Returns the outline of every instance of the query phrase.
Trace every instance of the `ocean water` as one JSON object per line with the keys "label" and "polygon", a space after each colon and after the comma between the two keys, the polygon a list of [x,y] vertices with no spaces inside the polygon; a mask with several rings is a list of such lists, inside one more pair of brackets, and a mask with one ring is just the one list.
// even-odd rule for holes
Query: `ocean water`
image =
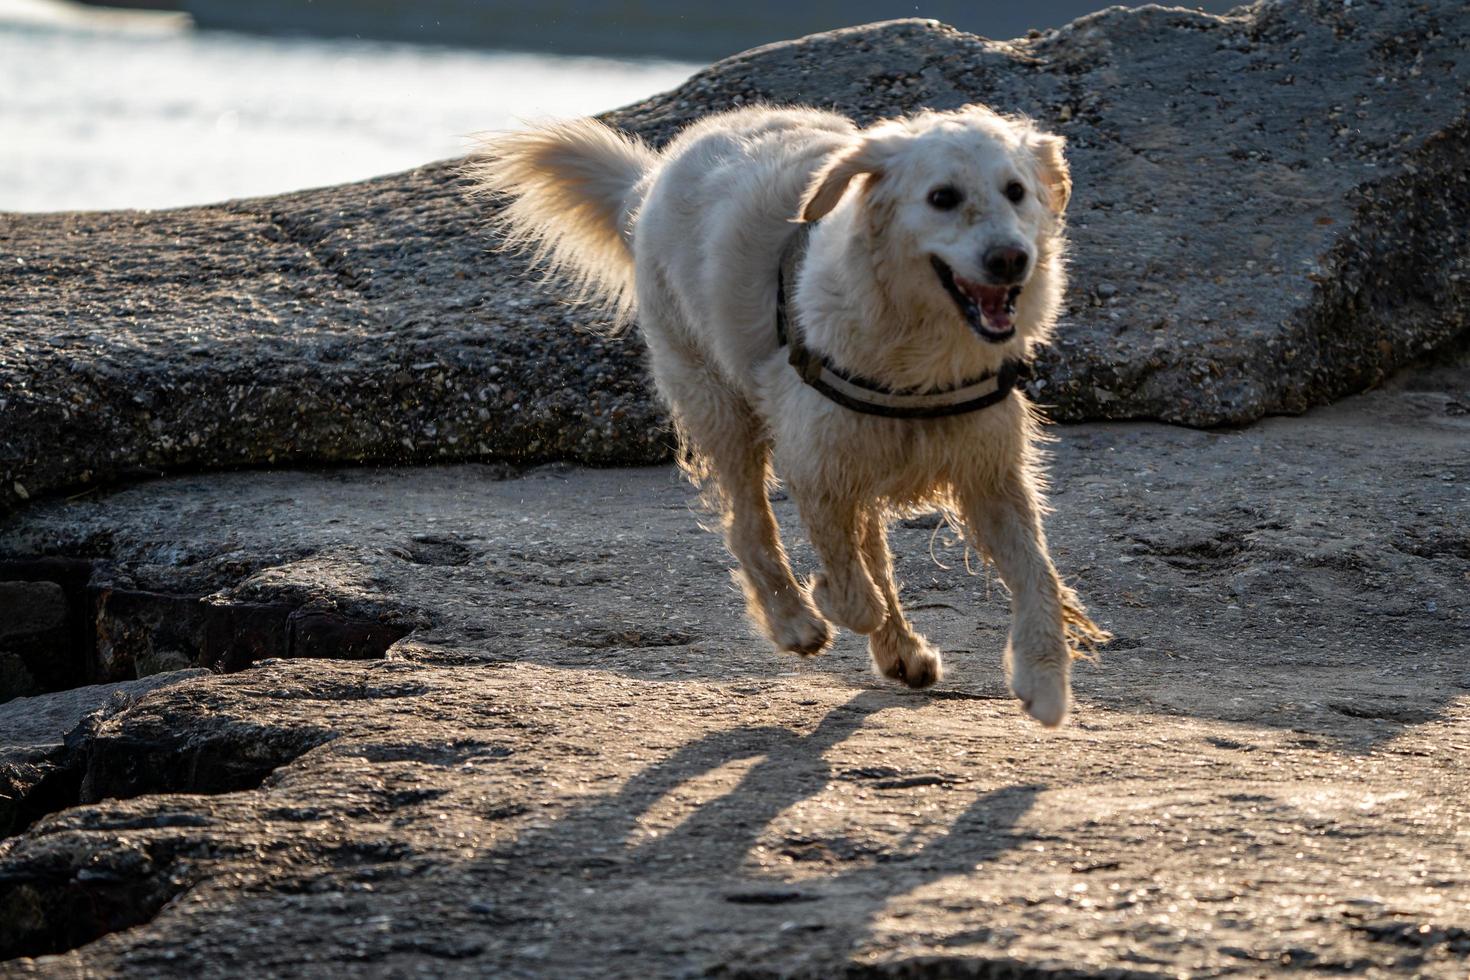
{"label": "ocean water", "polygon": [[0,212],[171,207],[327,185],[397,171],[464,152],[468,133],[516,127],[526,120],[587,114],[617,107],[673,87],[702,66],[678,62],[471,51],[396,43],[258,37],[192,29],[186,19],[173,15],[99,11],[42,0],[0,0]]}

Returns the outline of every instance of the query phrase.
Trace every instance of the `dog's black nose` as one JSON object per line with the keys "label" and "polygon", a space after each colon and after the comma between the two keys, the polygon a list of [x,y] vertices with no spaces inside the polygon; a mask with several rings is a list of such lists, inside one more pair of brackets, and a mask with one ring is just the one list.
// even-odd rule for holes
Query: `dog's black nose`
{"label": "dog's black nose", "polygon": [[1025,276],[1029,260],[1028,254],[1022,249],[1007,246],[990,248],[984,255],[983,261],[984,268],[997,285],[1006,285],[1019,283]]}

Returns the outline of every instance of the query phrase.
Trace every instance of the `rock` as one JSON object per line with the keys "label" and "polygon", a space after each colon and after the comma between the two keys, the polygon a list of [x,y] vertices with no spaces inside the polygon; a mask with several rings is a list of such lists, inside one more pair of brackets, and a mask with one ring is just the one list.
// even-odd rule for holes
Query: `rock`
{"label": "rock", "polygon": [[[198,568],[172,544],[160,543],[144,569],[118,570],[105,561],[48,555],[44,546],[20,558],[0,558],[0,699],[133,679],[195,667],[234,672],[262,659],[300,657],[377,658],[415,625],[368,603],[321,599],[318,589],[305,588],[258,603],[213,594],[219,581],[239,582],[240,563],[224,558],[210,570]],[[421,558],[435,547],[432,543],[414,542]],[[79,556],[95,549],[79,544],[71,550]],[[160,567],[160,556],[171,562]]]}
{"label": "rock", "polygon": [[[926,106],[951,107],[977,99],[1034,117],[1069,137],[1077,191],[1071,211],[1074,283],[1057,345],[1042,358],[1032,390],[1058,419],[1147,418],[1209,426],[1298,411],[1365,387],[1464,333],[1470,301],[1470,186],[1465,92],[1470,80],[1470,24],[1457,2],[1329,4],[1276,0],[1219,17],[1174,8],[1109,9],[1052,32],[1009,42],[986,41],[927,21],[897,21],[766,46],[719,63],[675,90],[605,117],[657,143],[701,114],[757,100],[818,102],[865,120]],[[637,337],[610,338],[553,283],[538,285],[520,258],[493,253],[483,211],[466,202],[452,161],[360,184],[180,211],[9,216],[0,226],[0,471],[0,506],[70,486],[177,469],[315,463],[570,459],[595,465],[665,460],[671,443],[646,382]],[[1089,301],[1100,282],[1119,290],[1102,308]]]}
{"label": "rock", "polygon": [[[186,680],[210,675],[208,670],[196,669],[159,674],[145,679],[81,687],[32,697],[17,697],[0,705],[0,836],[12,834],[38,816],[76,801],[81,774],[80,761],[66,742],[89,715],[99,712],[123,710],[151,691]],[[77,745],[86,736],[78,736]]]}
{"label": "rock", "polygon": [[37,697],[15,699],[0,705],[0,746],[5,750],[21,747],[51,749],[63,744],[65,735],[77,726],[85,716],[111,703],[129,704],[151,691],[192,678],[210,676],[209,670],[191,669],[152,676],[144,679],[78,687]]}
{"label": "rock", "polygon": [[[1464,636],[1470,624],[1467,443],[1470,364],[1453,364],[1311,413],[1220,433],[1153,424],[1059,426],[1048,531],[1059,566],[1118,640],[1077,670],[1074,727],[1045,733],[1025,720],[1003,685],[1008,596],[938,528],[917,520],[894,528],[894,548],[912,621],[947,653],[946,682],[921,694],[875,679],[853,636],[810,661],[772,652],[749,634],[718,537],[696,526],[694,495],[671,465],[636,469],[462,466],[232,473],[171,478],[101,496],[41,502],[0,522],[0,558],[22,566],[41,552],[88,556],[140,596],[207,592],[219,607],[297,603],[421,624],[375,660],[266,659],[248,670],[172,686],[73,729],[68,781],[24,832],[0,843],[0,959],[0,972],[26,976],[408,976],[1073,977],[1266,973],[1457,976],[1463,970],[1470,883],[1462,830],[1470,821]],[[775,504],[799,572],[814,568],[789,499]],[[141,598],[130,623],[161,631]]]}
{"label": "rock", "polygon": [[71,621],[68,599],[62,585],[52,581],[6,581],[0,573],[0,702],[21,696],[35,694],[56,687],[55,679],[69,674]]}

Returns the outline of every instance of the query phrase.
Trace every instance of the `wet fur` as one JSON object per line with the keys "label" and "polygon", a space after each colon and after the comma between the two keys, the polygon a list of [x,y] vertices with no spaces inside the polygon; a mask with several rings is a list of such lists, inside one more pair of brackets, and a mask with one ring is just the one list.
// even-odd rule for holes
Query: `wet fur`
{"label": "wet fur", "polygon": [[[1013,595],[1013,623],[1005,660],[1012,691],[1038,721],[1057,726],[1067,715],[1074,648],[1107,640],[1051,564],[1041,523],[1044,508],[1033,409],[1020,393],[980,413],[933,420],[896,420],[859,414],[836,405],[800,381],[774,339],[776,267],[796,221],[815,221],[791,303],[807,344],[849,371],[901,388],[951,386],[1026,354],[1047,339],[1064,288],[1063,218],[1071,187],[1060,140],[1027,122],[973,106],[950,113],[925,113],[860,129],[841,116],[810,109],[755,107],[709,117],[687,128],[659,154],[593,121],[582,120],[486,139],[469,166],[477,188],[500,199],[500,232],[624,316],[636,312],[656,384],[676,420],[683,464],[719,513],[755,625],[780,648],[812,655],[830,643],[833,623],[867,635],[876,670],[918,688],[941,679],[942,656],[904,619],[887,544],[888,523],[898,514],[941,508],[995,566]],[[967,324],[929,265],[933,254],[969,280],[984,275],[980,256],[994,242],[1022,243],[1033,261],[1013,318],[1017,334],[1003,344],[982,340]],[[775,466],[795,500],[824,570],[804,584],[793,576],[767,499]],[[946,213],[929,206],[925,196],[940,182],[962,188],[965,203]],[[1008,202],[1003,189],[1012,180],[1026,185],[1023,203]]]}

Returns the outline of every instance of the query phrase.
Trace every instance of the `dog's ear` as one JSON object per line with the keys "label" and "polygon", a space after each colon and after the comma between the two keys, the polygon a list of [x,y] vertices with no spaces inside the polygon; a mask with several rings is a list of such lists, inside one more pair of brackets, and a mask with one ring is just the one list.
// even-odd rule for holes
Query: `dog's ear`
{"label": "dog's ear", "polygon": [[869,137],[860,139],[832,153],[813,177],[803,197],[798,220],[802,222],[816,221],[836,207],[851,181],[861,175],[868,175],[870,179],[881,175],[884,145],[880,140]]}
{"label": "dog's ear", "polygon": [[1053,212],[1059,215],[1065,211],[1071,196],[1072,186],[1069,167],[1064,155],[1065,137],[1034,130],[1028,136],[1027,142],[1038,163],[1042,181],[1048,193],[1048,202]]}

